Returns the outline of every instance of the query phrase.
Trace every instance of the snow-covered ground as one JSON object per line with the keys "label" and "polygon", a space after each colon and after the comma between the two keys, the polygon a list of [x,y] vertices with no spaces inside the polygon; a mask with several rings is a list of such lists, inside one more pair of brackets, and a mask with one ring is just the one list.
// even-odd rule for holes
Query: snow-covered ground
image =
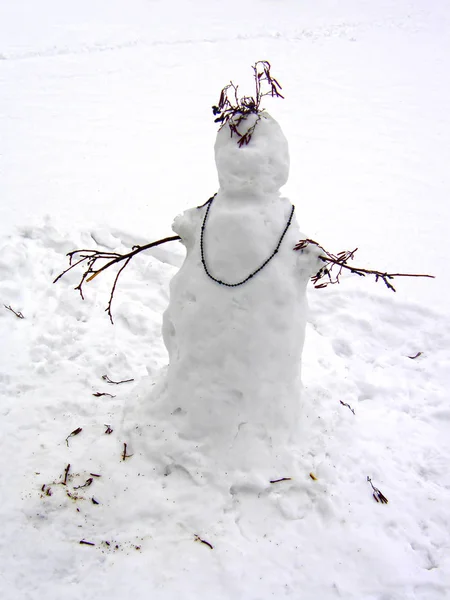
{"label": "snow-covered ground", "polygon": [[[0,3],[0,301],[26,316],[21,320],[0,305],[1,360],[0,365],[0,512],[3,530],[0,540],[0,586],[2,599],[197,598],[260,600],[288,597],[305,600],[440,600],[450,597],[450,331],[447,269],[450,177],[450,6],[443,0],[431,3],[403,0],[320,2],[249,0],[245,2],[80,1],[68,5],[52,0]],[[125,405],[154,385],[168,358],[160,334],[162,315],[168,303],[168,283],[184,259],[183,249],[176,242],[135,258],[121,277],[114,304],[115,326],[104,312],[112,279],[105,274],[86,286],[85,302],[74,291],[76,272],[51,285],[66,263],[65,252],[81,247],[120,251],[168,235],[175,214],[206,201],[218,187],[213,151],[216,129],[210,107],[229,78],[252,90],[250,65],[260,58],[269,60],[287,98],[266,102],[290,141],[291,175],[284,192],[295,205],[300,228],[331,251],[360,247],[354,264],[393,271],[435,274],[436,280],[401,280],[394,295],[379,282],[350,278],[334,289],[309,290],[310,311],[303,361],[302,438],[299,442],[301,478],[243,487],[224,498],[212,485],[194,483],[182,473],[160,474],[137,456],[122,461],[121,419]],[[367,475],[389,500],[387,505],[375,503]],[[114,380],[135,379],[116,386],[101,378],[106,374]],[[68,464],[67,486],[60,485]],[[227,506],[218,516],[215,506]],[[274,473],[274,480],[291,474]]]}

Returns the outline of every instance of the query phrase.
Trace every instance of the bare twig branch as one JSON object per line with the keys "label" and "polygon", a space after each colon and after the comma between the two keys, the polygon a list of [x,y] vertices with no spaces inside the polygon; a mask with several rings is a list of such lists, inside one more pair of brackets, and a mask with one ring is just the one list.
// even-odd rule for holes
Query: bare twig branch
{"label": "bare twig branch", "polygon": [[206,545],[212,550],[213,548],[212,544],[205,540],[201,538],[197,535],[195,535],[194,540]]}
{"label": "bare twig branch", "polygon": [[[91,281],[101,273],[112,266],[121,262],[125,261],[117,273],[112,288],[108,304],[105,310],[108,314],[112,324],[113,322],[111,307],[118,280],[121,274],[132,258],[139,253],[151,248],[171,241],[180,240],[180,236],[171,236],[150,243],[143,246],[134,246],[131,252],[124,254],[85,249],[76,250],[68,253],[69,261],[70,266],[56,277],[53,283],[55,283],[71,270],[81,264],[88,268],[83,272],[80,282],[74,289],[79,291],[84,300],[83,285]],[[95,267],[103,261],[108,261],[99,268]],[[80,257],[75,263],[73,261],[75,257]]]}
{"label": "bare twig branch", "polygon": [[118,381],[113,381],[113,380],[109,378],[109,376],[105,374],[106,375],[102,375],[102,379],[108,383],[118,385],[120,384],[134,381],[134,379],[132,378],[124,380]]}
{"label": "bare twig branch", "polygon": [[[221,92],[218,105],[212,107],[213,113],[216,117],[215,122],[221,123],[220,129],[226,124],[229,124],[231,135],[236,135],[238,139],[237,143],[239,147],[247,145],[250,141],[256,126],[260,119],[261,105],[261,101],[263,97],[268,96],[284,98],[280,92],[281,86],[276,79],[272,77],[270,72],[271,66],[268,61],[257,61],[252,67],[254,76],[255,86],[255,96],[244,96],[239,99],[238,92],[238,87],[232,82],[223,88]],[[239,130],[240,125],[251,114],[258,115],[255,121],[243,134]]]}
{"label": "bare twig branch", "polygon": [[4,305],[5,308],[10,311],[17,317],[20,319],[24,319],[25,318],[23,314],[19,311],[15,311],[11,306],[8,306]]}
{"label": "bare twig branch", "polygon": [[381,491],[373,485],[371,478],[367,475],[367,481],[370,483],[373,490],[373,496],[376,501],[385,504],[389,503],[388,502],[387,498],[383,495]]}
{"label": "bare twig branch", "polygon": [[124,443],[123,446],[124,446],[122,454],[122,461],[124,461],[128,458],[133,456],[133,454],[127,454],[127,443]]}
{"label": "bare twig branch", "polygon": [[73,490],[77,489],[80,489],[88,487],[93,483],[93,478],[91,477],[89,478],[88,478],[84,484],[79,486],[74,486]]}
{"label": "bare twig branch", "polygon": [[310,244],[316,246],[324,253],[318,258],[326,264],[311,278],[315,288],[322,288],[326,287],[330,284],[340,283],[340,278],[343,268],[359,276],[374,275],[375,281],[382,280],[389,289],[395,292],[395,288],[389,281],[396,277],[418,277],[435,278],[431,275],[423,274],[389,273],[380,271],[350,266],[346,263],[354,258],[357,248],[352,251],[344,251],[335,255],[327,251],[315,241],[310,239],[299,240],[293,250],[302,251]]}
{"label": "bare twig branch", "polygon": [[407,357],[413,360],[419,357],[423,354],[422,352],[418,352],[413,356],[409,356]]}
{"label": "bare twig branch", "polygon": [[349,404],[344,402],[341,400],[340,399],[340,404],[348,408],[349,408],[349,409],[355,416],[355,411]]}
{"label": "bare twig branch", "polygon": [[67,437],[65,441],[66,441],[67,447],[69,447],[69,443],[68,442],[69,438],[70,438],[79,434],[80,432],[81,434],[82,429],[83,428],[79,427],[78,428],[71,432]]}
{"label": "bare twig branch", "polygon": [[63,485],[67,485],[67,481],[69,472],[71,466],[70,463],[66,466],[64,473],[64,480],[62,482]]}
{"label": "bare twig branch", "polygon": [[114,431],[113,430],[109,425],[105,424],[104,426],[106,427],[106,431],[104,433],[109,435],[110,434]]}
{"label": "bare twig branch", "polygon": [[105,393],[98,392],[91,394],[96,397],[108,396],[112,398],[115,398],[116,396],[109,393]]}
{"label": "bare twig branch", "polygon": [[270,480],[270,483],[273,484],[285,481],[289,481],[293,478],[289,477],[285,477],[278,479],[274,480]]}

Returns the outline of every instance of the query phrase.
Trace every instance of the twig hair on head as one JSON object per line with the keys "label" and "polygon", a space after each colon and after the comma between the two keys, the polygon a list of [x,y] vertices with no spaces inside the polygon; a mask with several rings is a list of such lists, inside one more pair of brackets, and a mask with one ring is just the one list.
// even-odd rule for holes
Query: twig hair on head
{"label": "twig hair on head", "polygon": [[[238,86],[231,82],[222,89],[220,96],[218,105],[212,106],[213,114],[216,116],[215,123],[221,123],[219,131],[228,123],[231,136],[236,135],[238,147],[249,144],[262,111],[261,104],[262,98],[266,96],[278,97],[284,99],[284,96],[279,92],[282,88],[276,79],[270,74],[271,66],[268,61],[257,61],[252,67],[254,76],[255,86],[255,96],[244,96],[239,99],[238,92]],[[257,115],[255,122],[242,133],[238,130],[242,123],[251,114]]]}

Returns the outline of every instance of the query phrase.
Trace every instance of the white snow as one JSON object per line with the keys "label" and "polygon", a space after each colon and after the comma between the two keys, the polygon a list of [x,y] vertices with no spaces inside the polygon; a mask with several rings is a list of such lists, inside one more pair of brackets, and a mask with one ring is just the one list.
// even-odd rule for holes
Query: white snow
{"label": "white snow", "polygon": [[[450,63],[450,16],[448,3],[413,0],[299,2],[127,2],[19,2],[0,5],[0,302],[24,314],[21,320],[0,304],[0,411],[1,596],[6,599],[199,598],[261,600],[290,597],[305,600],[440,600],[450,597],[449,503],[450,499],[450,332],[448,302],[450,116],[448,110]],[[300,229],[332,251],[360,246],[354,264],[395,271],[433,273],[436,280],[398,280],[396,294],[367,279],[347,277],[340,286],[320,291],[308,286],[309,313],[303,354],[300,434],[294,469],[275,473],[272,479],[293,478],[271,484],[265,474],[227,486],[216,474],[203,478],[160,455],[137,454],[122,461],[121,418],[160,385],[169,359],[161,335],[162,317],[184,260],[183,247],[176,241],[135,257],[121,277],[113,304],[114,328],[104,312],[114,274],[101,275],[85,286],[85,302],[74,290],[80,275],[74,270],[54,286],[51,282],[66,266],[65,253],[80,247],[120,252],[169,234],[173,216],[205,202],[217,188],[213,149],[216,130],[210,108],[230,77],[251,94],[251,66],[257,59],[268,59],[287,99],[264,99],[290,141],[291,171],[283,193],[295,206]],[[279,220],[250,251],[245,273],[267,254],[284,223],[288,200],[279,199]],[[231,277],[215,239],[208,239],[213,273]],[[147,423],[156,449],[166,444],[163,421]],[[210,234],[226,207],[218,195],[211,209]],[[389,500],[387,505],[375,503],[367,475]],[[237,260],[232,237],[221,249]],[[133,378],[134,383],[107,384],[104,374],[116,381]],[[246,203],[232,208],[247,213]],[[67,486],[61,485],[68,464]],[[192,463],[203,457],[192,451]]]}

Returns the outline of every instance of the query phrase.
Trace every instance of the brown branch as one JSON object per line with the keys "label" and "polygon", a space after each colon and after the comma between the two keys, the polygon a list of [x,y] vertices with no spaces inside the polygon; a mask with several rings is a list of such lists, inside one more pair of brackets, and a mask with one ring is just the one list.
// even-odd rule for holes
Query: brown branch
{"label": "brown branch", "polygon": [[213,547],[212,544],[205,540],[201,538],[197,535],[195,535],[194,540],[199,542],[205,545],[207,545],[212,551]]}
{"label": "brown branch", "polygon": [[80,489],[88,487],[93,483],[93,478],[91,477],[86,480],[86,482],[82,485],[76,486],[75,485],[73,489]]}
{"label": "brown branch", "polygon": [[66,441],[67,447],[69,447],[69,443],[68,442],[69,438],[70,438],[79,434],[80,432],[81,434],[82,429],[83,428],[79,427],[78,428],[71,432],[67,437],[65,441]]}
{"label": "brown branch", "polygon": [[[74,289],[79,291],[82,298],[84,301],[83,284],[91,281],[101,273],[112,266],[121,262],[125,261],[117,273],[114,280],[108,304],[105,310],[108,314],[112,324],[113,322],[111,307],[118,280],[122,272],[129,263],[131,259],[139,253],[162,244],[172,241],[180,240],[180,236],[171,236],[147,244],[142,246],[134,246],[131,252],[124,254],[85,249],[76,250],[68,253],[69,261],[69,267],[61,273],[54,279],[53,283],[55,283],[71,270],[81,264],[87,267],[83,273],[80,282]],[[95,268],[98,263],[105,260],[108,261],[99,268]],[[73,264],[74,257],[80,258]]]}
{"label": "brown branch", "polygon": [[134,381],[134,379],[132,378],[126,380],[116,381],[111,380],[108,375],[104,374],[106,375],[102,375],[102,379],[108,383],[118,385],[120,384]]}
{"label": "brown branch", "polygon": [[15,311],[11,306],[8,306],[4,305],[5,308],[10,311],[17,317],[20,319],[24,319],[25,318],[23,314],[19,311]]}
{"label": "brown branch", "polygon": [[349,404],[344,402],[341,400],[340,399],[340,404],[346,407],[355,415],[355,411]]}
{"label": "brown branch", "polygon": [[124,443],[123,446],[124,446],[122,454],[122,461],[124,461],[128,458],[132,457],[134,455],[132,454],[127,454],[127,443]]}
{"label": "brown branch", "polygon": [[370,484],[373,490],[373,496],[377,503],[381,503],[386,504],[388,503],[388,499],[384,496],[380,490],[373,485],[371,478],[367,475],[367,480]]}
{"label": "brown branch", "polygon": [[282,478],[274,480],[270,480],[270,484],[273,484],[285,481],[289,481],[293,478],[289,477],[282,477]]}
{"label": "brown branch", "polygon": [[322,288],[326,287],[330,284],[340,283],[340,277],[344,268],[359,276],[374,275],[375,281],[382,280],[389,289],[395,292],[395,288],[389,281],[396,277],[416,277],[435,278],[434,276],[427,274],[390,273],[374,270],[351,266],[347,264],[349,260],[353,260],[357,247],[352,251],[344,251],[335,255],[327,251],[315,241],[310,239],[299,240],[293,250],[303,251],[309,244],[317,246],[324,254],[317,257],[326,264],[311,278],[315,288]]}
{"label": "brown branch", "polygon": [[71,466],[69,462],[64,471],[64,480],[62,482],[63,485],[67,485],[67,481],[69,472]]}
{"label": "brown branch", "polygon": [[[255,96],[244,96],[239,99],[238,92],[238,87],[232,81],[222,89],[219,100],[218,105],[212,107],[214,116],[216,116],[215,123],[221,123],[220,130],[225,124],[229,125],[231,136],[236,135],[238,139],[237,141],[239,148],[249,143],[254,132],[256,126],[260,119],[261,107],[261,102],[263,97],[268,96],[284,98],[280,92],[281,86],[275,78],[273,78],[270,72],[271,66],[268,61],[258,61],[252,66],[255,84]],[[256,121],[243,134],[239,130],[240,126],[251,113],[257,115]]]}

